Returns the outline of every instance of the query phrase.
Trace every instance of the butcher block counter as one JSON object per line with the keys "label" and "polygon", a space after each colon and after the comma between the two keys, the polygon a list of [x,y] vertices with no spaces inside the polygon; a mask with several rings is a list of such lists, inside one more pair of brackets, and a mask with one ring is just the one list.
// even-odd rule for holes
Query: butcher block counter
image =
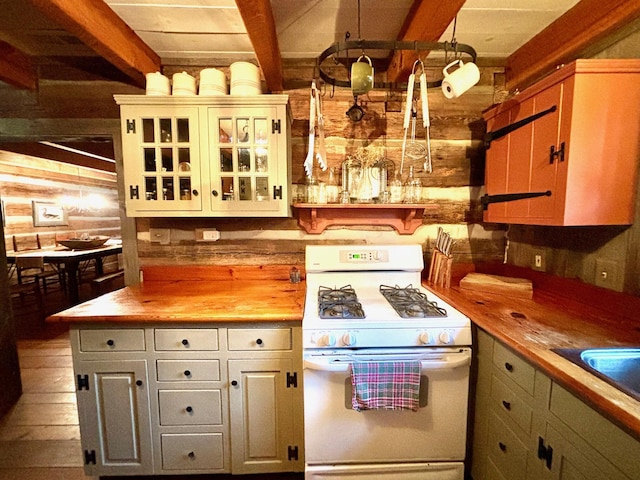
{"label": "butcher block counter", "polygon": [[155,322],[261,322],[288,321],[301,322],[306,288],[306,282],[292,283],[289,275],[291,267],[271,266],[245,266],[223,267],[190,266],[186,267],[150,267],[143,269],[143,281],[140,285],[127,287],[104,295],[51,316],[48,321],[69,322]]}
{"label": "butcher block counter", "polygon": [[588,285],[575,280],[564,279],[529,270],[506,266],[487,266],[488,272],[513,277],[527,277],[533,281],[534,290],[532,299],[460,288],[459,283],[453,280],[451,289],[427,286],[472,319],[477,326],[514,351],[538,369],[635,437],[640,440],[640,402],[553,352],[554,348],[639,347],[640,340],[640,298],[630,296]]}

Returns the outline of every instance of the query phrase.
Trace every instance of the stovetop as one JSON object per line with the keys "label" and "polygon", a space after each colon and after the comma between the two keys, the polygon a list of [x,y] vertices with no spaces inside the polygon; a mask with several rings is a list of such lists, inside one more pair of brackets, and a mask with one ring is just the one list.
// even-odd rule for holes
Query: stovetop
{"label": "stovetop", "polygon": [[307,290],[302,327],[304,348],[404,347],[423,346],[471,345],[470,322],[468,318],[421,285],[422,251],[420,245],[396,245],[392,246],[321,246],[307,247]]}

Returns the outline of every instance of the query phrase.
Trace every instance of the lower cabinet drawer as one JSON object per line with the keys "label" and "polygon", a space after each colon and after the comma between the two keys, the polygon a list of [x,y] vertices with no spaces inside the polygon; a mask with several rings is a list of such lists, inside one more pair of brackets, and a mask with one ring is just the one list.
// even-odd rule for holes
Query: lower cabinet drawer
{"label": "lower cabinet drawer", "polygon": [[228,329],[228,350],[290,350],[292,347],[292,334],[291,329],[285,328],[280,328],[268,329],[261,328],[257,329]]}
{"label": "lower cabinet drawer", "polygon": [[222,425],[222,402],[220,390],[161,390],[158,393],[159,399],[160,425]]}
{"label": "lower cabinet drawer", "polygon": [[80,330],[80,350],[84,352],[107,352],[112,351],[116,352],[125,351],[145,351],[145,339],[144,330],[140,329],[88,329],[86,330]]}
{"label": "lower cabinet drawer", "polygon": [[176,381],[220,381],[220,365],[219,360],[157,360],[157,377],[158,381],[165,381],[169,382]]}
{"label": "lower cabinet drawer", "polygon": [[218,329],[193,329],[155,329],[155,347],[157,351],[216,351],[219,349],[218,340]]}
{"label": "lower cabinet drawer", "polygon": [[489,422],[489,432],[488,437],[489,447],[488,451],[489,457],[505,478],[512,480],[524,480],[526,473],[528,451],[526,447],[495,413],[491,411]]}
{"label": "lower cabinet drawer", "polygon": [[531,431],[531,426],[533,414],[532,409],[505,384],[493,374],[491,386],[491,398],[494,403],[494,407],[503,412],[505,418],[509,418],[517,424],[528,435]]}
{"label": "lower cabinet drawer", "polygon": [[161,436],[162,460],[163,469],[170,470],[200,470],[215,471],[224,469],[224,458],[223,437],[223,433],[208,433],[204,434],[164,434]]}

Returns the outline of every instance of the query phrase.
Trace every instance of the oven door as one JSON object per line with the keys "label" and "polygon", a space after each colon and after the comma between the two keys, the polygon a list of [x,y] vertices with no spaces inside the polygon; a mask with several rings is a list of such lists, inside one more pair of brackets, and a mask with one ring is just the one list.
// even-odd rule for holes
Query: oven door
{"label": "oven door", "polygon": [[[336,464],[365,464],[464,461],[465,453],[470,361],[471,348],[415,349],[378,353],[355,351],[334,351],[328,355],[320,351],[305,350],[304,359],[305,458],[307,465]],[[410,411],[382,410],[354,411],[351,406],[352,395],[350,367],[352,361],[390,361],[419,359],[422,364],[420,395],[420,407],[417,412]]]}

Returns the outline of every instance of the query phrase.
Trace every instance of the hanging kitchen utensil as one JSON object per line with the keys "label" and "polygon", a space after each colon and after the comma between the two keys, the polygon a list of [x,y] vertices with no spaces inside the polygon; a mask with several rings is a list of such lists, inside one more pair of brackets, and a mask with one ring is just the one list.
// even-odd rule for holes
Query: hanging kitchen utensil
{"label": "hanging kitchen utensil", "polygon": [[357,100],[357,96],[354,96],[354,104],[347,110],[346,114],[350,119],[350,120],[354,122],[358,122],[362,120],[364,113],[363,109],[358,105]]}
{"label": "hanging kitchen utensil", "polygon": [[406,147],[407,133],[409,128],[409,124],[412,112],[413,96],[413,92],[415,80],[415,75],[413,72],[409,75],[407,87],[406,102],[404,119],[403,124],[404,131],[404,135],[402,147],[402,152],[401,163],[399,172],[402,174],[403,170]]}
{"label": "hanging kitchen utensil", "polygon": [[417,102],[414,98],[412,106],[411,134],[410,143],[406,146],[405,151],[406,156],[413,160],[420,160],[426,158],[426,147],[422,144],[417,142],[415,137],[415,133],[417,121]]}
{"label": "hanging kitchen utensil", "polygon": [[324,120],[322,110],[322,96],[318,90],[316,90],[316,100],[318,140],[318,150],[316,153],[316,158],[323,172],[327,170],[326,153],[325,137],[324,126]]}
{"label": "hanging kitchen utensil", "polygon": [[311,177],[313,172],[314,147],[315,131],[315,120],[317,112],[316,111],[315,100],[317,92],[315,81],[312,81],[310,93],[310,104],[309,127],[309,142],[308,153],[304,163],[304,168],[308,177]]}
{"label": "hanging kitchen utensil", "polygon": [[423,124],[425,130],[426,146],[426,153],[424,163],[424,171],[427,173],[432,173],[432,165],[430,139],[430,115],[428,102],[427,85],[426,75],[423,64],[422,73],[419,80],[420,84],[422,106]]}

